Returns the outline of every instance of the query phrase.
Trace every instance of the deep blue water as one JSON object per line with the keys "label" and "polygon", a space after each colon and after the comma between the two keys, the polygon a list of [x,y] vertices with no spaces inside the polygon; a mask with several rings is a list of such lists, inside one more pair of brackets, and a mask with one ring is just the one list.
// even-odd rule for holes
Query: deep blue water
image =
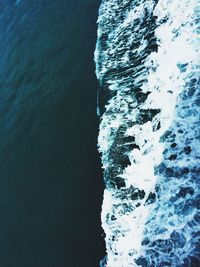
{"label": "deep blue water", "polygon": [[102,231],[100,225],[100,207],[102,199],[102,175],[96,146],[96,142],[99,122],[96,116],[96,101],[97,83],[94,71],[93,55],[96,39],[96,26],[97,12],[99,4],[97,0],[29,0],[13,1],[1,0],[0,5],[0,154],[0,267],[71,267],[98,266],[99,260],[104,254],[104,246],[101,235]]}

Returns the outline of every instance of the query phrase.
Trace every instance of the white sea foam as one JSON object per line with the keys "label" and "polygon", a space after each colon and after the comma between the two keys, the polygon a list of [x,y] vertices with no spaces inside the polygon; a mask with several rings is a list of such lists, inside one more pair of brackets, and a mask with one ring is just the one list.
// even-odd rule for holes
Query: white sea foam
{"label": "white sea foam", "polygon": [[[197,200],[199,192],[199,172],[198,165],[200,144],[199,121],[199,96],[198,85],[200,61],[198,18],[200,14],[200,7],[197,1],[191,0],[128,1],[110,0],[103,0],[100,8],[98,22],[98,39],[95,53],[96,73],[101,85],[113,94],[107,101],[106,108],[101,120],[98,143],[102,158],[106,186],[102,208],[102,225],[106,235],[107,267],[154,266],[180,266],[184,265],[188,257],[197,255],[195,247],[199,241],[198,230],[199,216]],[[117,178],[123,179],[124,184],[120,187],[115,184]],[[128,160],[129,164],[124,164],[124,157]]]}

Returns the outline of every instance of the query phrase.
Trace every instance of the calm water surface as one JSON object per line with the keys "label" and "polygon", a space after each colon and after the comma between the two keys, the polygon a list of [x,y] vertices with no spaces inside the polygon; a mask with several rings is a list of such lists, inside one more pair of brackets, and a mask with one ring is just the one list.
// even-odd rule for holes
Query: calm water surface
{"label": "calm water surface", "polygon": [[93,54],[96,38],[96,26],[97,12],[99,4],[97,0],[56,0],[30,0],[12,1],[2,0],[0,6],[0,154],[0,267],[81,267],[98,266],[99,261],[104,253],[104,245],[101,237],[102,231],[100,225],[100,207],[102,199],[102,175],[96,145],[98,126],[98,120],[96,116],[96,99],[97,83],[94,72]]}

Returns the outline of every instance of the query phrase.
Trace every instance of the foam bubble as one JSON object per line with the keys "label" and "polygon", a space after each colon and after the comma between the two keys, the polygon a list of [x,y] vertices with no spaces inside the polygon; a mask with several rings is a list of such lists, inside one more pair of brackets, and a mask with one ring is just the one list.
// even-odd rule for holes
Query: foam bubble
{"label": "foam bubble", "polygon": [[199,241],[198,231],[199,215],[199,171],[198,164],[200,147],[199,114],[200,99],[199,94],[199,69],[200,63],[198,19],[200,9],[196,1],[159,0],[139,1],[115,1],[103,0],[99,12],[98,25],[98,39],[95,53],[96,71],[100,83],[102,95],[108,94],[103,115],[101,119],[98,143],[101,154],[106,186],[102,208],[102,225],[106,235],[106,242],[107,256],[103,264],[108,267],[152,266],[185,266],[187,260],[199,254],[196,248]]}

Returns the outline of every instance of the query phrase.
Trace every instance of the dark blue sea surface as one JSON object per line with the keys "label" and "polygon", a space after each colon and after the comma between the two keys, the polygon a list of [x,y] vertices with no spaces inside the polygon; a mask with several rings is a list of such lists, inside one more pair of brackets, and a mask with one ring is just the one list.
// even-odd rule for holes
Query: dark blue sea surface
{"label": "dark blue sea surface", "polygon": [[97,83],[94,71],[93,54],[96,38],[96,26],[97,12],[99,4],[97,0],[28,0],[14,1],[1,0],[0,5],[0,175],[0,267],[71,267],[98,266],[100,259],[104,253],[104,246],[101,235],[102,231],[100,225],[100,209],[102,198],[102,177],[98,154],[96,150],[96,142],[99,122],[96,116],[96,101]]}

